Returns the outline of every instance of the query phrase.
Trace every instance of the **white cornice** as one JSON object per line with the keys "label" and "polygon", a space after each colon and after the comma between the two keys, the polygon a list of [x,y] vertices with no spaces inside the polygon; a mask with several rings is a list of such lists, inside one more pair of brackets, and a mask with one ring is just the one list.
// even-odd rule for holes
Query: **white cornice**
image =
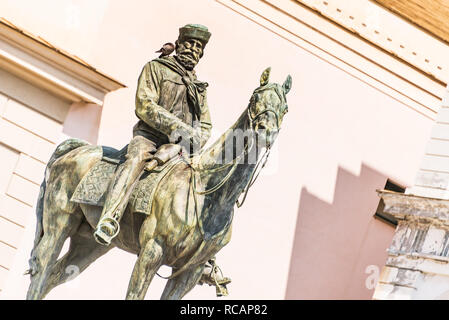
{"label": "white cornice", "polygon": [[99,72],[85,62],[81,61],[75,57],[63,52],[40,39],[28,34],[13,26],[0,22],[0,67],[32,83],[37,86],[45,89],[60,97],[73,102],[78,102],[82,101],[102,105],[106,93],[121,88],[126,87],[117,81]]}
{"label": "white cornice", "polygon": [[[439,74],[439,78],[405,60],[393,52],[374,43],[362,37],[348,26],[344,26],[327,17],[316,9],[294,0],[215,0],[227,7],[269,30],[278,36],[317,56],[379,90],[429,118],[434,119],[441,104],[441,100],[446,90],[446,83],[443,72]],[[441,67],[442,72],[446,70],[445,65],[438,60],[431,59]],[[333,3],[341,3],[345,1],[326,0],[321,3],[326,2],[328,7]],[[438,46],[442,43],[431,36],[427,41],[438,41]],[[384,29],[394,28],[394,25],[384,25]],[[368,3],[368,0],[357,0],[361,3]],[[385,10],[382,14],[393,15]]]}
{"label": "white cornice", "polygon": [[402,18],[379,5],[369,0],[347,0],[343,1],[329,0],[297,0],[295,1],[307,6],[317,11],[324,16],[357,34],[363,38],[396,56],[412,65],[418,69],[445,83],[449,83],[449,62],[447,58],[449,55],[449,46],[444,42],[433,36],[429,33]]}

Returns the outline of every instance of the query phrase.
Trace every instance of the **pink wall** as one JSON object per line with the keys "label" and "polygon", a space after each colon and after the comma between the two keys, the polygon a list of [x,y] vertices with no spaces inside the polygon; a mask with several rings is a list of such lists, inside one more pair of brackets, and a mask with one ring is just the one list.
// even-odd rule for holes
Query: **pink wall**
{"label": "pink wall", "polygon": [[98,105],[94,104],[82,103],[73,103],[70,108],[64,123],[63,133],[69,136],[75,136],[80,139],[82,139],[91,143],[96,144],[98,139],[99,128],[100,124],[102,111],[102,107]]}
{"label": "pink wall", "polygon": [[[129,141],[135,120],[133,104],[137,78],[143,65],[158,54],[153,53],[165,42],[176,40],[179,27],[189,23],[200,23],[209,27],[212,37],[197,70],[200,80],[209,81],[208,95],[215,137],[231,125],[246,106],[252,91],[257,86],[261,72],[268,66],[272,67],[272,81],[281,82],[291,73],[294,86],[288,96],[289,110],[267,168],[249,194],[246,204],[236,212],[232,242],[217,256],[225,275],[233,278],[230,299],[337,298],[369,298],[372,293],[364,286],[367,275],[364,271],[368,265],[382,266],[393,229],[372,218],[379,201],[374,189],[382,188],[387,177],[406,185],[412,184],[430,129],[431,121],[401,103],[243,17],[214,1],[136,1],[57,1],[45,0],[35,3],[7,0],[0,5],[0,12],[18,25],[81,57],[97,68],[126,84],[128,88],[111,93],[106,97],[101,119],[99,143],[119,148]],[[114,250],[83,273],[76,281],[57,288],[49,295],[48,299],[120,299],[124,297],[135,256]],[[24,298],[28,281],[17,272],[11,279],[3,297]],[[34,232],[34,225],[30,224],[15,268],[23,272]],[[198,287],[186,297],[193,299],[214,299],[214,289],[206,287]],[[164,280],[155,279],[146,298],[158,298],[164,285]],[[67,21],[67,12],[78,12]]]}
{"label": "pink wall", "polygon": [[372,217],[376,211],[379,199],[373,196],[373,190],[383,188],[387,177],[363,164],[360,174],[357,176],[342,168],[338,170],[333,202],[329,203],[318,198],[303,188],[301,192],[295,236],[286,297],[288,299],[370,299],[372,295],[371,285],[366,286],[367,277],[371,274],[370,266],[378,272],[382,267],[387,256],[385,248],[389,246],[395,228]]}

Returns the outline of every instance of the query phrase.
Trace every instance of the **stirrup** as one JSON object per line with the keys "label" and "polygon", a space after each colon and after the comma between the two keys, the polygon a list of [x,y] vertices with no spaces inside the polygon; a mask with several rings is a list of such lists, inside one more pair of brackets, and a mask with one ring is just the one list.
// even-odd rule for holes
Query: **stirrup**
{"label": "stirrup", "polygon": [[[120,226],[118,222],[116,220],[112,219],[106,219],[104,220],[99,222],[96,229],[94,233],[94,237],[96,241],[100,244],[108,246],[111,242],[114,237],[116,237],[120,230]],[[104,227],[112,229],[112,235],[104,231]]]}
{"label": "stirrup", "polygon": [[221,297],[228,296],[229,293],[228,292],[226,285],[217,285],[216,288],[216,295],[217,297]]}

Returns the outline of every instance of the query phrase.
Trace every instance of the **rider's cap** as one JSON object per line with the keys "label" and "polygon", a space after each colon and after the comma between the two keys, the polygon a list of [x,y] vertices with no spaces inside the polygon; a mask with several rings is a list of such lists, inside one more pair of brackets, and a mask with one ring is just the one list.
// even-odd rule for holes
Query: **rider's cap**
{"label": "rider's cap", "polygon": [[209,29],[205,26],[198,24],[188,24],[183,27],[179,29],[179,35],[178,40],[181,41],[188,39],[196,39],[201,41],[203,45],[203,47],[205,47],[210,38],[211,34],[208,30]]}

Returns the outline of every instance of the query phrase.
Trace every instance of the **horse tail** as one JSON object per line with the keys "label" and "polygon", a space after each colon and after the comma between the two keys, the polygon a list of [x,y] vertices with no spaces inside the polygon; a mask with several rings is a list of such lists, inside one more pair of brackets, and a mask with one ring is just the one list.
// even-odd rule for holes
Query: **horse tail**
{"label": "horse tail", "polygon": [[45,168],[44,179],[41,185],[36,207],[36,214],[37,220],[34,247],[32,251],[31,256],[33,256],[33,252],[36,247],[41,239],[43,235],[43,217],[44,201],[44,197],[49,176],[49,170],[55,161],[59,158],[71,151],[75,149],[89,144],[88,142],[78,139],[68,139],[59,144],[53,153]]}

